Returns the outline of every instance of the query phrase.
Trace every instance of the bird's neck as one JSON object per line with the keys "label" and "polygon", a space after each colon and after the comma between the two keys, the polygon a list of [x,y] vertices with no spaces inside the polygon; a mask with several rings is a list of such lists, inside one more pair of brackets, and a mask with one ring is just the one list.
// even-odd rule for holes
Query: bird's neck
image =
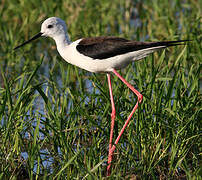
{"label": "bird's neck", "polygon": [[54,39],[56,43],[58,49],[59,48],[63,48],[69,45],[71,42],[67,34],[61,34],[59,35],[55,38]]}

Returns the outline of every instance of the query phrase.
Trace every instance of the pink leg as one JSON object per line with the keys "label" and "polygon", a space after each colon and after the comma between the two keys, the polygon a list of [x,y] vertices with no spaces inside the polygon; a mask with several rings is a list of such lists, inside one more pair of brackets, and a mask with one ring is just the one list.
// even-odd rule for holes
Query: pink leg
{"label": "pink leg", "polygon": [[[112,90],[111,83],[110,74],[107,74],[109,88],[110,96],[111,104],[112,108],[111,119],[111,127],[110,134],[109,149],[108,164],[111,164],[112,159],[112,155],[111,150],[113,137],[113,133],[115,118],[116,110],[115,112],[115,107],[114,103]],[[107,169],[107,176],[111,175],[110,174],[110,166],[108,166]]]}
{"label": "pink leg", "polygon": [[[116,147],[115,145],[118,143],[125,129],[129,122],[132,117],[132,116],[135,112],[138,107],[138,104],[142,102],[143,97],[142,94],[141,94],[130,84],[115,70],[113,70],[113,73],[121,79],[121,81],[129,87],[138,97],[138,101],[134,107],[132,111],[128,117],[128,118],[125,123],[118,136],[116,140],[115,141],[114,145],[112,147],[109,152],[110,153],[108,157],[109,157],[111,153],[111,157],[112,156],[114,151]],[[111,164],[108,163],[108,165],[107,169],[110,169]]]}

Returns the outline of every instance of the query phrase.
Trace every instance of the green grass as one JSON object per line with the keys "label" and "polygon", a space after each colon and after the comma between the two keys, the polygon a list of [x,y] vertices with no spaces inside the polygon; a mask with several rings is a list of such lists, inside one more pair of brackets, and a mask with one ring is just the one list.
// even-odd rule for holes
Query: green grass
{"label": "green grass", "polygon": [[[68,27],[68,31],[72,40],[82,37],[105,35],[114,35],[127,38],[146,41],[188,39],[193,40],[186,46],[180,46],[159,52],[132,64],[120,73],[144,95],[143,101],[129,124],[120,141],[115,152],[110,179],[201,179],[202,170],[200,166],[201,158],[201,101],[201,62],[202,58],[201,33],[201,2],[193,0],[179,1],[158,0],[132,1],[87,0],[65,1],[10,0],[0,2],[1,25],[0,34],[0,134],[0,179],[71,179],[101,179],[106,178],[106,172],[110,126],[110,117],[111,109],[106,74],[92,74],[64,62],[57,52],[53,41],[49,39],[42,39],[34,42],[15,52],[11,50],[17,45],[40,31],[40,23],[49,16],[56,16],[66,20]],[[117,112],[114,137],[117,135],[127,117],[135,104],[137,99],[120,80],[114,77],[112,82],[115,104]]]}

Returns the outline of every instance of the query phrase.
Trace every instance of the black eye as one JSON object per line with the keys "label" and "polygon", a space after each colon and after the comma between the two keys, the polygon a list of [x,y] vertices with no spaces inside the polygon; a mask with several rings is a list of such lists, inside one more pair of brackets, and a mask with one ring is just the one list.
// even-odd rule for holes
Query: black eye
{"label": "black eye", "polygon": [[53,25],[48,25],[47,28],[53,28]]}

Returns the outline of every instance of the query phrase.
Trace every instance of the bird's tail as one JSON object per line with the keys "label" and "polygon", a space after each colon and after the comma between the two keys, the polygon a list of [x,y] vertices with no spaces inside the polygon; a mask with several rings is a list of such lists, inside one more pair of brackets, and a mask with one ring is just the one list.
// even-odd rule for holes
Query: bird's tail
{"label": "bird's tail", "polygon": [[192,40],[180,40],[176,41],[168,41],[152,42],[144,42],[138,45],[141,46],[137,52],[137,55],[132,59],[134,60],[139,60],[158,50],[169,47],[174,46],[181,45],[185,45],[186,43],[187,42]]}

